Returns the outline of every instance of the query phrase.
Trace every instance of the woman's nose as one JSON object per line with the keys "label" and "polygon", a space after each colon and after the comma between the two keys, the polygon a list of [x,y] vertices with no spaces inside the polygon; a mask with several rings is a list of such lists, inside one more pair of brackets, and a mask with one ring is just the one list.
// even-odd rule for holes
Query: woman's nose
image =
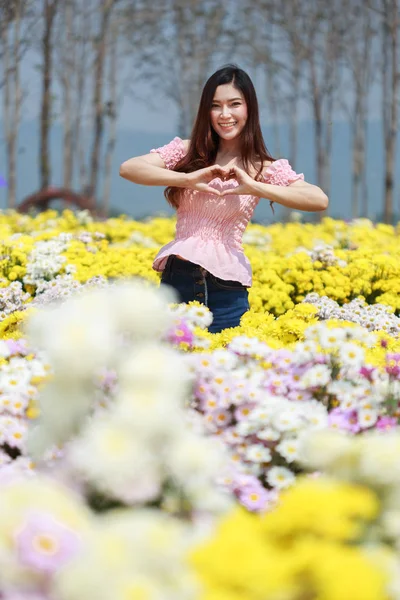
{"label": "woman's nose", "polygon": [[229,107],[225,106],[224,106],[222,108],[221,114],[222,116],[226,116],[230,114]]}

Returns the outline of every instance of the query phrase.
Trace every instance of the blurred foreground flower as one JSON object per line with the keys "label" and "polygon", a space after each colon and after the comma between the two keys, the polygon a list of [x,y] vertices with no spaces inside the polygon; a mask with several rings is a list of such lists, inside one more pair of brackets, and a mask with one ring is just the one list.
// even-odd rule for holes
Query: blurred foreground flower
{"label": "blurred foreground flower", "polygon": [[326,600],[394,600],[400,598],[397,570],[398,557],[393,550],[384,543],[384,538],[367,539],[380,509],[378,497],[369,488],[329,480],[321,477],[316,479],[304,478],[298,480],[293,488],[282,493],[279,505],[275,510],[261,517],[238,509],[222,521],[213,539],[202,544],[192,555],[192,561],[204,583],[206,591],[202,600],[226,599],[233,600],[297,600],[322,598]]}

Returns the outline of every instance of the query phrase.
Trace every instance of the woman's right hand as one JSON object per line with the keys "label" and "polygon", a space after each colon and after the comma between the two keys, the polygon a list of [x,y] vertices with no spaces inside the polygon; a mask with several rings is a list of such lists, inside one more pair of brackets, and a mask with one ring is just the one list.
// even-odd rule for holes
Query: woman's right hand
{"label": "woman's right hand", "polygon": [[212,180],[218,177],[222,179],[228,179],[230,176],[230,169],[225,168],[218,165],[214,165],[185,174],[186,184],[185,182],[185,187],[198,191],[211,193],[215,195],[220,195],[220,191],[217,189],[209,185]]}

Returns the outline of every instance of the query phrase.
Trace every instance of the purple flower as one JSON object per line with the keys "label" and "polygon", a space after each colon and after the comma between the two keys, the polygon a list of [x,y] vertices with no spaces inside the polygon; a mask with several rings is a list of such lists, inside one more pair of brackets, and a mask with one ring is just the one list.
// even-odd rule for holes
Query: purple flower
{"label": "purple flower", "polygon": [[358,423],[357,415],[357,411],[348,411],[344,412],[339,408],[335,408],[329,413],[328,419],[329,427],[334,428],[341,430],[350,431],[353,433],[357,433],[360,431],[360,427]]}
{"label": "purple flower", "polygon": [[17,340],[7,339],[5,341],[8,347],[11,354],[12,355],[20,355],[24,356],[29,353],[28,349],[27,348],[26,341],[23,339]]}
{"label": "purple flower", "polygon": [[166,337],[167,341],[173,344],[179,344],[183,342],[188,344],[191,346],[193,342],[194,338],[194,334],[185,321],[181,319],[167,332]]}
{"label": "purple flower", "polygon": [[359,372],[361,376],[362,376],[369,381],[372,382],[373,378],[372,376],[375,372],[377,370],[373,367],[366,366],[362,366]]}
{"label": "purple flower", "polygon": [[257,512],[264,511],[268,508],[271,502],[271,493],[264,488],[260,482],[257,479],[255,482],[244,487],[238,492],[238,498],[241,504],[251,511]]}
{"label": "purple flower", "polygon": [[398,426],[397,418],[388,416],[383,416],[378,419],[376,424],[376,428],[382,430],[389,430]]}
{"label": "purple flower", "polygon": [[6,180],[0,175],[0,187],[7,187],[7,185],[8,185]]}
{"label": "purple flower", "polygon": [[19,559],[23,565],[47,573],[53,573],[62,566],[69,560],[76,555],[81,545],[80,539],[77,533],[67,527],[63,524],[55,520],[51,514],[36,512],[29,515],[23,527],[19,530],[15,536],[16,547]]}

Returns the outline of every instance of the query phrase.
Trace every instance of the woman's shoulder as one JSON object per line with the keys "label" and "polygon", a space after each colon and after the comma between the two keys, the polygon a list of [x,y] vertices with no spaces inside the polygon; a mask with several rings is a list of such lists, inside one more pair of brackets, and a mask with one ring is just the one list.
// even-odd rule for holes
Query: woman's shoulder
{"label": "woman's shoulder", "polygon": [[280,158],[272,161],[265,161],[263,171],[264,178],[267,183],[278,185],[288,185],[300,179],[304,180],[304,173],[297,173],[292,167],[289,161],[285,158]]}

